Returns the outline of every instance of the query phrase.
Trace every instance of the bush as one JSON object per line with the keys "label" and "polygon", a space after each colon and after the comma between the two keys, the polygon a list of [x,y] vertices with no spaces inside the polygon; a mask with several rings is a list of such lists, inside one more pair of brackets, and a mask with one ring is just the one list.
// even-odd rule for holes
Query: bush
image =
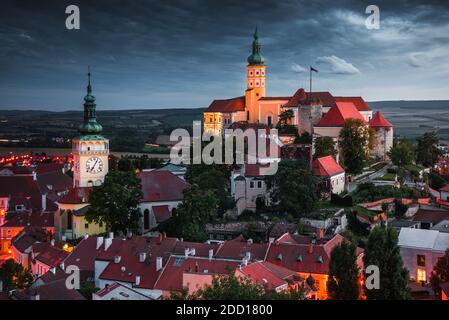
{"label": "bush", "polygon": [[331,203],[336,205],[345,206],[351,206],[353,205],[353,201],[352,196],[348,195],[343,196],[343,197],[337,194],[331,194]]}
{"label": "bush", "polygon": [[387,171],[387,173],[396,174],[398,173],[398,170],[395,168],[388,168]]}

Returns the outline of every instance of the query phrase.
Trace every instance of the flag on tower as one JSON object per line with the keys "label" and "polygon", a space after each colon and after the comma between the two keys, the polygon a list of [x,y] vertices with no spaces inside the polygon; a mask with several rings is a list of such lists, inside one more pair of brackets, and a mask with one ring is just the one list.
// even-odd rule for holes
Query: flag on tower
{"label": "flag on tower", "polygon": [[318,74],[318,70],[314,68],[311,66],[310,69],[310,71],[317,72]]}

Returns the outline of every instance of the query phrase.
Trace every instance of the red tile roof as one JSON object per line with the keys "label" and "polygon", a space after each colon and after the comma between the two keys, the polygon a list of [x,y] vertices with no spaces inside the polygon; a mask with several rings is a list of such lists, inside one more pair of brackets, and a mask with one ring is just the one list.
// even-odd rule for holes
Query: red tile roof
{"label": "red tile roof", "polygon": [[49,228],[54,227],[54,213],[50,212],[44,212],[46,213],[39,212],[35,212],[31,213],[27,212],[20,212],[16,213],[12,213],[8,219],[1,227],[22,227],[31,226],[36,227]]}
{"label": "red tile roof", "polygon": [[179,201],[183,199],[183,190],[187,187],[187,183],[183,180],[174,174],[168,171],[159,171],[153,170],[151,171],[141,171],[138,175],[142,182],[142,189],[144,195],[142,202],[172,201]]}
{"label": "red tile roof", "polygon": [[38,185],[37,181],[33,180],[33,176],[0,176],[0,196],[7,196],[24,197],[29,198],[34,209],[38,210],[42,209],[42,203],[41,192]]}
{"label": "red tile roof", "polygon": [[343,127],[345,123],[345,120],[350,119],[358,119],[364,122],[366,122],[364,118],[357,109],[353,103],[349,102],[337,102],[335,106],[330,109],[323,117],[320,121],[317,126],[320,127]]}
{"label": "red tile roof", "polygon": [[[136,276],[140,276],[141,280],[140,285],[135,286],[141,288],[152,288],[158,277],[160,271],[156,271],[156,257],[162,257],[166,262],[177,241],[177,238],[162,238],[164,239],[135,236],[127,240],[119,239],[114,239],[110,247],[105,251],[103,245],[99,251],[96,260],[111,261],[100,275],[101,279],[116,281],[120,282],[135,283]],[[147,259],[143,262],[139,262],[139,254],[143,252],[147,253]],[[114,263],[114,256],[121,256],[120,263]]]}
{"label": "red tile roof", "polygon": [[447,282],[446,282],[440,285],[440,286],[442,290],[448,298],[449,296],[449,281]]}
{"label": "red tile roof", "polygon": [[415,214],[412,219],[414,221],[428,223],[436,224],[444,220],[448,220],[449,218],[449,211],[447,210],[434,210],[422,209],[420,208]]}
{"label": "red tile roof", "polygon": [[45,229],[38,227],[25,227],[20,233],[11,240],[12,245],[21,253],[25,253],[26,249],[30,248],[34,243],[39,242],[45,242],[50,240],[50,236]]}
{"label": "red tile roof", "polygon": [[326,156],[314,160],[312,164],[312,170],[315,176],[324,177],[331,177],[335,175],[340,174],[344,172],[344,170],[335,160],[332,156]]}
{"label": "red tile roof", "polygon": [[30,300],[34,296],[39,295],[39,300],[86,300],[76,289],[67,289],[65,279],[59,279],[61,280],[50,282],[50,283],[27,289],[23,290],[18,290],[13,293],[13,299],[20,300]]}
{"label": "red tile roof", "polygon": [[36,171],[38,175],[41,174],[43,174],[51,172],[61,172],[61,174],[64,167],[64,165],[63,164],[55,163],[39,163],[37,166]]}
{"label": "red tile roof", "polygon": [[449,184],[445,186],[438,191],[442,192],[449,192]]}
{"label": "red tile roof", "polygon": [[73,265],[77,266],[84,277],[92,276],[93,278],[95,267],[95,259],[97,255],[97,241],[98,237],[94,236],[89,236],[88,238],[84,238],[69,255],[64,261],[65,266]]}
{"label": "red tile roof", "polygon": [[366,103],[362,97],[335,97],[335,101],[338,102],[350,102],[354,104],[358,110],[359,111],[371,111],[371,109],[367,103]]}
{"label": "red tile roof", "polygon": [[247,252],[251,252],[251,259],[258,260],[263,260],[269,246],[267,243],[254,243],[246,241],[242,235],[232,240],[226,241],[221,245],[216,253],[215,257],[223,258],[241,260],[244,258]]}
{"label": "red tile roof", "polygon": [[155,217],[157,223],[160,223],[167,220],[171,217],[171,213],[170,213],[168,205],[163,205],[159,206],[154,206],[152,207],[153,213]]}
{"label": "red tile roof", "polygon": [[257,283],[263,286],[267,285],[269,290],[275,289],[279,287],[287,285],[286,279],[296,274],[295,272],[284,267],[273,264],[269,262],[265,262],[257,261],[241,268],[240,272],[247,276]]}
{"label": "red tile roof", "polygon": [[310,93],[305,91],[302,87],[295,92],[295,93],[290,99],[284,106],[287,107],[296,107],[301,104],[309,104],[310,97],[313,100],[318,100],[322,103],[324,107],[330,107],[335,106],[335,100],[333,96],[328,92],[312,92],[311,96]]}
{"label": "red tile roof", "polygon": [[213,259],[211,260],[205,258],[189,257],[186,259],[182,257],[171,256],[168,261],[159,278],[155,284],[154,289],[180,291],[183,289],[183,273],[190,273],[218,275],[228,274],[236,269],[239,263],[234,261]]}
{"label": "red tile roof", "polygon": [[206,110],[205,112],[213,112],[230,113],[240,111],[244,111],[245,109],[245,96],[240,96],[242,97],[238,97],[230,99],[218,100],[214,100],[211,104]]}
{"label": "red tile roof", "polygon": [[[37,260],[45,264],[50,267],[57,267],[68,257],[69,253],[54,246],[49,243],[43,243],[39,245],[39,253],[35,256],[35,260]],[[33,245],[33,252],[35,252],[36,245]]]}
{"label": "red tile roof", "polygon": [[[266,261],[298,272],[322,274],[328,274],[329,270],[330,253],[333,248],[341,243],[345,239],[340,235],[338,234],[324,244],[313,244],[281,243],[277,241],[271,244],[268,252]],[[357,252],[358,256],[362,251],[358,248]]]}
{"label": "red tile roof", "polygon": [[93,188],[91,187],[74,187],[69,190],[67,194],[61,197],[57,202],[61,204],[79,204],[88,203]]}
{"label": "red tile roof", "polygon": [[290,97],[282,96],[284,97],[262,97],[258,100],[261,101],[271,101],[276,100],[274,101],[283,100],[289,100],[292,98]]}
{"label": "red tile roof", "polygon": [[172,251],[172,254],[179,255],[184,255],[185,251],[185,249],[195,249],[195,256],[198,257],[208,257],[209,255],[209,250],[213,250],[214,256],[217,251],[219,247],[219,245],[218,244],[214,244],[200,243],[192,242],[178,241]]}
{"label": "red tile roof", "polygon": [[372,119],[369,122],[370,127],[389,127],[387,128],[393,127],[392,124],[385,119],[381,112],[376,112]]}

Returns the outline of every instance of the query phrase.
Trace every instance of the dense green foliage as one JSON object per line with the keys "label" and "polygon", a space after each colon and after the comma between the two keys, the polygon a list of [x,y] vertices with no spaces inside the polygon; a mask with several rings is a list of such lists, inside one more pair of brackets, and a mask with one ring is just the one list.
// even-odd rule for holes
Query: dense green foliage
{"label": "dense green foliage", "polygon": [[357,190],[352,193],[354,203],[359,203],[376,201],[385,198],[416,198],[422,196],[418,191],[411,189],[407,187],[396,188],[392,186],[376,186],[372,183],[365,183],[358,185]]}
{"label": "dense green foliage", "polygon": [[326,156],[330,155],[334,157],[335,158],[337,154],[337,149],[336,151],[335,143],[331,137],[319,137],[315,140],[314,145],[314,147],[315,151],[313,156],[314,158],[315,159]]}
{"label": "dense green foliage", "polygon": [[445,255],[439,258],[433,270],[431,275],[430,282],[432,286],[434,291],[439,295],[441,295],[441,290],[440,285],[444,283],[449,282],[449,248],[445,253]]}
{"label": "dense green foliage", "polygon": [[411,164],[414,159],[414,152],[413,147],[410,142],[406,141],[400,141],[402,142],[397,142],[391,149],[388,154],[391,160],[395,165],[400,167]]}
{"label": "dense green foliage", "polygon": [[279,163],[278,170],[276,174],[267,178],[267,184],[271,192],[272,203],[280,213],[285,213],[293,216],[294,217],[300,217],[305,213],[311,212],[316,206],[318,200],[317,189],[317,183],[316,179],[304,163],[292,160],[284,160]]}
{"label": "dense green foliage", "polygon": [[359,297],[359,290],[358,279],[359,269],[356,262],[356,247],[350,243],[346,241],[332,249],[329,266],[329,277],[327,283],[328,294],[330,299],[337,300],[357,300]]}
{"label": "dense green foliage", "polygon": [[367,241],[363,258],[365,267],[372,265],[379,267],[380,277],[380,285],[379,289],[364,290],[368,300],[406,300],[410,298],[410,292],[408,286],[409,275],[408,270],[404,268],[398,244],[398,236],[396,230],[393,228],[382,226],[378,226],[373,229],[370,234]]}
{"label": "dense green foliage", "polygon": [[427,132],[417,139],[416,158],[417,162],[421,164],[426,167],[430,167],[436,164],[442,152],[437,148],[438,142],[438,138],[435,132]]}
{"label": "dense green foliage", "polygon": [[15,289],[24,289],[29,287],[33,282],[33,277],[29,269],[25,269],[21,264],[17,264],[13,259],[9,259],[3,263],[3,264],[0,268],[0,280],[3,284],[3,291],[8,292]]}
{"label": "dense green foliage", "polygon": [[339,136],[340,142],[339,146],[341,150],[342,160],[347,173],[352,174],[361,174],[368,160],[368,152],[372,145],[372,132],[360,119],[347,119],[344,126],[341,130]]}
{"label": "dense green foliage", "polygon": [[109,231],[126,233],[128,231],[138,232],[139,220],[141,215],[139,205],[143,196],[140,179],[132,171],[110,171],[106,177],[104,183],[100,186],[94,187],[90,199],[90,206],[85,217],[89,223],[105,224]]}

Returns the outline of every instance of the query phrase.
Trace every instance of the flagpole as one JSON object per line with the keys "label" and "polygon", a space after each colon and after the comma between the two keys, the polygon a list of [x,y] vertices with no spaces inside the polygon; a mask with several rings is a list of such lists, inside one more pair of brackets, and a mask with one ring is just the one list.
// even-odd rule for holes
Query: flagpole
{"label": "flagpole", "polygon": [[310,90],[309,97],[310,102],[312,99],[312,68],[310,65],[310,83],[309,90]]}

